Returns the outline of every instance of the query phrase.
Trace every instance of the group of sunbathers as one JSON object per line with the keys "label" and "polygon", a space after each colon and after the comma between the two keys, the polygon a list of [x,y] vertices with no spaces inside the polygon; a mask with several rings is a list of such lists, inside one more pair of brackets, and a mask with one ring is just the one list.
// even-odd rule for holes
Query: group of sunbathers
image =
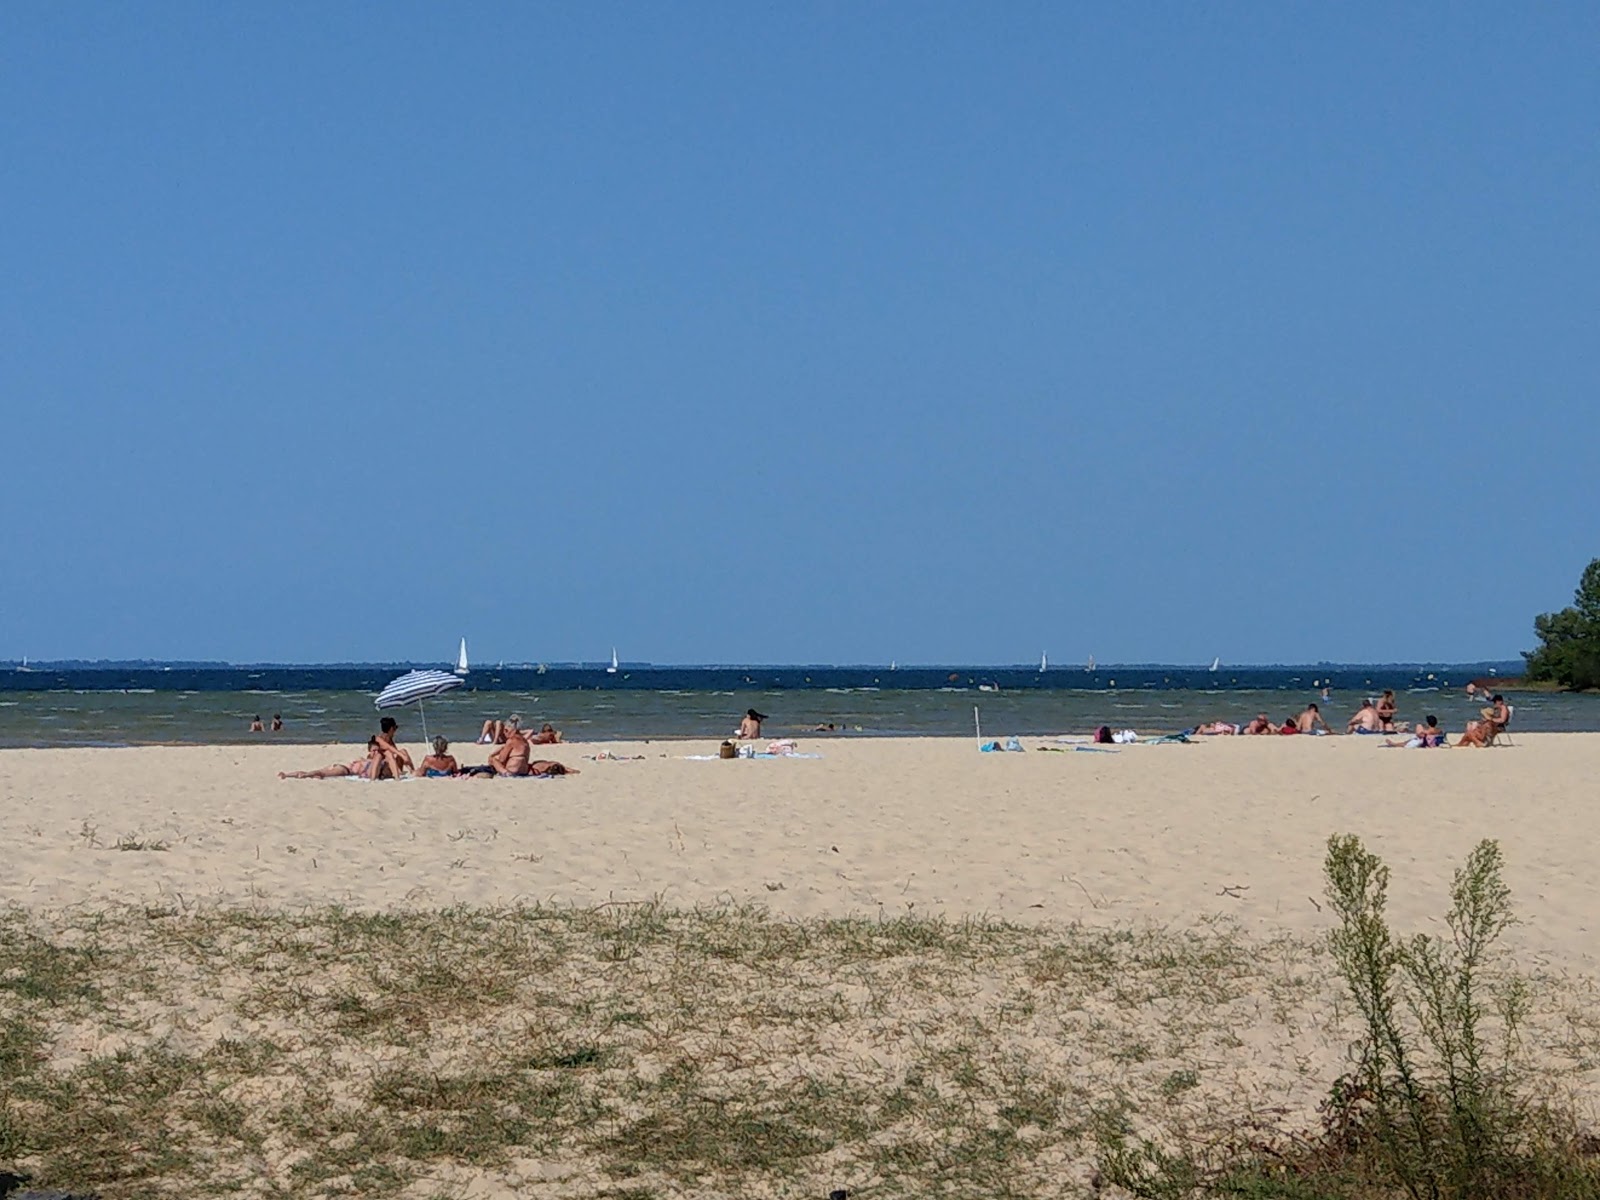
{"label": "group of sunbathers", "polygon": [[[1414,748],[1448,746],[1448,735],[1439,725],[1436,716],[1429,714],[1414,727],[1395,719],[1397,708],[1394,690],[1385,690],[1377,700],[1367,698],[1347,723],[1346,734],[1379,734],[1410,733],[1410,737],[1402,741],[1386,740],[1388,746]],[[1333,733],[1314,702],[1298,714],[1287,717],[1281,726],[1274,724],[1265,713],[1260,713],[1250,722],[1242,726],[1223,721],[1204,722],[1187,732],[1200,735],[1288,735]],[[1487,746],[1507,728],[1512,712],[1501,694],[1495,694],[1490,705],[1481,710],[1479,719],[1470,720],[1457,746]]]}
{"label": "group of sunbathers", "polygon": [[311,771],[279,772],[279,779],[322,779],[352,777],[374,780],[407,778],[530,777],[551,777],[580,773],[557,761],[532,758],[530,743],[550,744],[560,741],[560,734],[547,724],[538,736],[531,738],[521,732],[516,718],[503,723],[504,735],[485,766],[462,767],[449,752],[449,743],[444,737],[434,737],[432,744],[433,753],[416,766],[408,752],[394,741],[399,724],[391,716],[380,720],[380,733],[369,739],[366,758],[347,763],[337,763]]}

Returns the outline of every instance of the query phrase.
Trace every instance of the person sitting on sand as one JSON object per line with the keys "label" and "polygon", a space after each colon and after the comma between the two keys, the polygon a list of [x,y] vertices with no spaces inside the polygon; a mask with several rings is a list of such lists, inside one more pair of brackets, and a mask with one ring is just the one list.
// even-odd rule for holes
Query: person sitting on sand
{"label": "person sitting on sand", "polygon": [[1267,735],[1275,732],[1275,726],[1264,712],[1258,714],[1253,720],[1246,724],[1242,730],[1243,735]]}
{"label": "person sitting on sand", "polygon": [[1376,710],[1380,723],[1381,730],[1385,732],[1400,732],[1395,723],[1397,705],[1394,691],[1390,689],[1385,689],[1376,705]]}
{"label": "person sitting on sand", "polygon": [[558,744],[562,742],[562,734],[550,724],[546,722],[538,732],[526,738],[530,745],[537,745]]}
{"label": "person sitting on sand", "polygon": [[1430,714],[1424,718],[1423,722],[1417,725],[1413,736],[1404,740],[1386,739],[1385,746],[1395,748],[1421,748],[1448,747],[1448,742],[1446,732],[1438,727],[1437,716]]}
{"label": "person sitting on sand", "polygon": [[395,718],[386,716],[380,720],[380,732],[369,744],[369,759],[375,755],[381,759],[381,766],[373,769],[370,775],[372,779],[400,778],[415,771],[412,759],[407,751],[396,744],[395,739],[399,724]]}
{"label": "person sitting on sand", "polygon": [[761,738],[762,722],[767,719],[766,715],[759,713],[755,708],[750,708],[740,722],[736,735],[740,740],[752,740]]}
{"label": "person sitting on sand", "polygon": [[425,777],[453,777],[459,775],[459,765],[456,759],[447,753],[450,744],[443,736],[437,736],[432,741],[433,754],[425,757],[420,766],[419,773]]}
{"label": "person sitting on sand", "polygon": [[1347,724],[1346,733],[1375,734],[1381,732],[1381,721],[1376,704],[1371,698],[1366,698],[1356,713],[1352,716]]}
{"label": "person sitting on sand", "polygon": [[490,719],[485,720],[477,740],[478,744],[505,744],[511,731],[520,729],[520,715],[514,713],[504,720]]}
{"label": "person sitting on sand", "polygon": [[526,776],[529,772],[530,749],[527,740],[518,728],[513,727],[508,732],[506,740],[490,756],[488,761],[497,776]]}
{"label": "person sitting on sand", "polygon": [[1211,736],[1219,735],[1224,736],[1237,735],[1240,731],[1240,726],[1219,720],[1198,725],[1191,731],[1195,734]]}
{"label": "person sitting on sand", "polygon": [[1298,732],[1304,734],[1312,734],[1319,726],[1323,733],[1330,733],[1331,731],[1322,717],[1316,704],[1312,703],[1295,718],[1295,722]]}

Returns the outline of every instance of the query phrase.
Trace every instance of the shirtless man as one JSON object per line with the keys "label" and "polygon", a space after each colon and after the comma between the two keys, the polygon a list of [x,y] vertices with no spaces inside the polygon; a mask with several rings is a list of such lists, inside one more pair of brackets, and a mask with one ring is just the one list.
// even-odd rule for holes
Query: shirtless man
{"label": "shirtless man", "polygon": [[1310,734],[1319,726],[1324,733],[1331,732],[1315,703],[1312,703],[1294,719],[1299,734]]}
{"label": "shirtless man", "polygon": [[1275,732],[1275,726],[1264,712],[1258,714],[1253,720],[1246,724],[1241,732],[1246,735],[1267,735]]}
{"label": "shirtless man", "polygon": [[488,762],[497,776],[525,776],[530,773],[529,769],[530,749],[527,741],[518,728],[511,728],[504,743],[499,746],[489,758]]}
{"label": "shirtless man", "polygon": [[1381,732],[1382,724],[1378,709],[1371,698],[1366,698],[1357,712],[1352,716],[1347,724],[1346,734],[1357,732],[1371,734]]}
{"label": "shirtless man", "polygon": [[546,722],[538,732],[527,738],[530,745],[560,744],[562,740],[561,732]]}
{"label": "shirtless man", "polygon": [[380,722],[380,732],[369,744],[369,759],[377,758],[381,763],[371,771],[370,777],[374,779],[389,778],[400,779],[407,773],[415,773],[414,764],[408,752],[397,745],[394,739],[398,728],[398,723],[395,718],[385,716]]}

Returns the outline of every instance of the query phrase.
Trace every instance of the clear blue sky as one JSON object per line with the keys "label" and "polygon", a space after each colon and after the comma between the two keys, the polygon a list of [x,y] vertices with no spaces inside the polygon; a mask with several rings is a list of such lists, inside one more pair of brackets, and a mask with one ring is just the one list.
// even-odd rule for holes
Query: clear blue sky
{"label": "clear blue sky", "polygon": [[586,4],[68,4],[15,0],[0,7],[0,512],[0,657],[167,657],[294,661],[447,658],[464,632],[478,659],[683,661],[1077,661],[1442,660],[1511,656],[1531,644],[1533,614],[1564,605],[1600,541],[1600,9],[1592,4]]}

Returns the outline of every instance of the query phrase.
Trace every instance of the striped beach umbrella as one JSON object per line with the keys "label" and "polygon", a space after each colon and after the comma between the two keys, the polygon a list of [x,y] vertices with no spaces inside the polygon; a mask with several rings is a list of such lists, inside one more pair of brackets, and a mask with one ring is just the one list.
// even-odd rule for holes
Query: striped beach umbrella
{"label": "striped beach umbrella", "polygon": [[379,709],[397,708],[414,702],[418,704],[423,730],[423,741],[427,742],[426,716],[421,702],[462,686],[464,681],[458,676],[439,670],[413,670],[393,680],[385,686],[375,699],[375,707]]}

